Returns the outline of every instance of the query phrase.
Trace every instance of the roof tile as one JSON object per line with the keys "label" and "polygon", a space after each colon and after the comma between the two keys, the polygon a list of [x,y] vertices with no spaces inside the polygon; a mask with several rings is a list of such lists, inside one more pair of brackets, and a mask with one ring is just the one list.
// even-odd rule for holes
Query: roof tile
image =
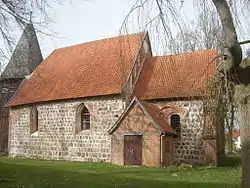
{"label": "roof tile", "polygon": [[198,96],[204,95],[204,93],[208,79],[214,75],[216,68],[216,61],[214,61],[216,56],[216,50],[205,50],[203,51],[198,51],[189,53],[179,54],[180,55],[161,56],[153,57],[146,60],[144,67],[137,84],[135,91],[138,98],[145,99],[175,98],[187,97]]}
{"label": "roof tile", "polygon": [[161,127],[163,131],[169,133],[173,133],[175,132],[169,124],[165,121],[164,117],[160,114],[159,109],[158,109],[152,104],[150,104],[144,101],[140,101],[140,102],[155,122],[156,123]]}
{"label": "roof tile", "polygon": [[140,48],[141,40],[144,33],[139,33],[135,34],[127,35],[89,42],[55,50],[33,73],[29,80],[25,80],[14,97],[9,103],[8,106],[13,106],[31,103],[56,100],[61,99],[79,98],[93,96],[106,95],[119,93],[125,79],[131,67],[133,61]]}

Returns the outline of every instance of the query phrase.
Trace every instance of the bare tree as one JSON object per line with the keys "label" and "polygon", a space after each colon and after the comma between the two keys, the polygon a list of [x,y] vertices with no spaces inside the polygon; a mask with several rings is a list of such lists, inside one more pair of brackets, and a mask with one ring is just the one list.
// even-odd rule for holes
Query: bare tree
{"label": "bare tree", "polygon": [[[221,62],[223,65],[223,69],[219,69],[219,71],[224,73],[224,76],[228,76],[234,85],[238,85],[241,87],[236,87],[236,93],[242,95],[246,86],[248,90],[250,86],[246,74],[250,72],[247,70],[247,66],[244,67],[240,66],[242,59],[242,50],[238,40],[238,37],[236,31],[235,26],[230,8],[230,1],[229,3],[225,0],[212,0],[219,14],[223,29],[223,43],[221,55],[222,55]],[[243,160],[243,169],[242,188],[250,187],[250,181],[247,177],[250,172],[250,146],[249,117],[247,116],[243,118],[243,123],[241,129],[243,133],[244,131],[245,136],[242,140],[243,152],[244,153]],[[242,113],[247,113],[248,106],[250,106],[250,101],[248,100],[249,92],[242,97],[240,101],[245,101],[240,103],[240,109],[246,111]],[[246,3],[250,3],[247,0]],[[247,108],[244,107],[247,105]]]}
{"label": "bare tree", "polygon": [[173,52],[177,54],[186,52],[190,52],[203,49],[203,45],[204,44],[200,43],[200,36],[196,34],[196,31],[191,28],[186,28],[183,32],[179,32],[174,39],[171,40],[168,44],[168,48],[170,52]]}
{"label": "bare tree", "polygon": [[209,11],[204,7],[198,16],[197,21],[198,24],[196,29],[197,33],[202,33],[200,34],[201,36],[200,41],[204,43],[202,43],[202,48],[205,49],[209,49],[217,47],[218,41],[221,35],[221,26],[219,22],[218,17],[215,11],[214,10],[210,11]]}
{"label": "bare tree", "polygon": [[[0,0],[0,37],[2,42],[0,48],[0,62],[4,62],[7,58],[7,54],[12,51],[16,41],[15,39],[17,30],[23,30],[27,23],[32,22],[36,29],[44,33],[44,27],[48,24],[50,20],[47,12],[52,5],[59,2],[54,1],[42,0]],[[0,67],[4,66],[2,65],[0,64]],[[0,70],[1,73],[1,68]]]}
{"label": "bare tree", "polygon": [[234,91],[235,89],[232,83],[233,82],[228,82],[226,88],[227,86],[229,94],[223,96],[226,96],[227,103],[225,105],[227,114],[226,114],[225,118],[225,122],[228,133],[226,137],[228,145],[228,152],[231,153],[233,152],[233,130],[235,127],[236,115],[236,107],[235,102],[233,97],[234,95]]}
{"label": "bare tree", "polygon": [[215,11],[211,11],[209,10],[205,7],[204,7],[200,10],[199,8],[199,14],[195,21],[191,22],[190,26],[186,26],[177,34],[175,38],[168,43],[168,47],[170,52],[179,53],[195,51],[200,50],[216,48],[221,35],[221,26],[219,22],[218,17]]}

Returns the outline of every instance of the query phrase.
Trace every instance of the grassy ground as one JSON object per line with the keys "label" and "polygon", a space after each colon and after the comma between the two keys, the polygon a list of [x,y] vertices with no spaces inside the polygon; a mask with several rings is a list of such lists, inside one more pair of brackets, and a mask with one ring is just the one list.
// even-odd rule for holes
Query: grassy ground
{"label": "grassy ground", "polygon": [[172,168],[143,168],[121,167],[105,164],[73,163],[57,161],[48,161],[30,160],[14,159],[0,158],[0,188],[16,187],[29,188],[96,188],[106,188],[110,187],[115,188],[135,188],[146,187],[159,188],[161,187],[168,188],[234,188],[239,187],[241,173],[241,169],[236,167],[232,168],[225,167],[217,168],[187,169],[174,167]]}

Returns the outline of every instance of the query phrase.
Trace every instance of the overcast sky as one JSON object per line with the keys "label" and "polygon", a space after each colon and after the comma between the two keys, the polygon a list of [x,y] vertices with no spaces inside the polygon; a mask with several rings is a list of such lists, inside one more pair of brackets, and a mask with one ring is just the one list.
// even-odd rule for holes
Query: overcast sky
{"label": "overcast sky", "polygon": [[50,25],[51,29],[58,34],[59,38],[44,36],[39,34],[39,38],[44,57],[48,55],[56,48],[62,47],[85,42],[114,36],[117,36],[122,22],[129,11],[133,4],[134,0],[75,0],[70,2],[66,0],[65,4],[53,7],[50,15],[54,23]]}
{"label": "overcast sky", "polygon": [[[136,0],[79,0],[69,1],[65,0],[65,4],[61,5],[54,6],[50,13],[53,23],[51,23],[49,27],[55,32],[58,37],[51,37],[38,34],[39,40],[44,57],[46,57],[56,48],[82,43],[89,41],[96,40],[119,35],[119,30],[126,16],[134,4]],[[134,26],[131,23],[132,30],[128,31],[129,33],[134,32],[139,32],[142,30],[136,22],[135,16],[131,19],[135,20]],[[184,4],[182,11],[185,15],[185,9],[189,11],[186,14],[191,15],[193,14],[192,5],[187,3]]]}
{"label": "overcast sky", "polygon": [[[38,37],[44,58],[46,58],[54,49],[66,46],[82,43],[89,41],[96,40],[119,35],[119,30],[126,16],[136,1],[137,0],[64,0],[64,4],[55,6],[50,10],[49,15],[53,21],[48,27],[55,32],[56,37],[49,36],[43,35],[38,33]],[[178,0],[176,5],[178,10],[180,9],[184,19],[184,22],[191,21],[195,16],[195,10],[194,12],[192,1],[184,1],[182,8],[179,0]],[[139,24],[144,25],[143,22],[139,23],[138,22],[136,17],[132,17],[132,21],[129,26],[130,28],[129,33],[134,32],[138,32],[142,30]],[[141,17],[143,20],[152,19],[152,17],[148,18],[142,14]],[[153,12],[152,15],[154,15],[154,11],[158,9],[151,8]],[[150,9],[147,9],[147,15],[148,13]],[[167,25],[172,21],[168,21]]]}

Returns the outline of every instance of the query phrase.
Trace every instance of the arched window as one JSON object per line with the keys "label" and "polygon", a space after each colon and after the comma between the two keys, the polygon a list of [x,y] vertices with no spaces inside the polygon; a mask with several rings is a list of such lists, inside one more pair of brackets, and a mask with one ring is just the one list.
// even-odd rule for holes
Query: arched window
{"label": "arched window", "polygon": [[90,114],[88,109],[84,106],[81,111],[81,130],[86,130],[90,129]]}
{"label": "arched window", "polygon": [[83,130],[89,130],[90,128],[90,114],[88,109],[83,103],[81,104],[77,107],[76,116],[76,127],[75,132],[77,133],[82,131]]}
{"label": "arched window", "polygon": [[32,134],[38,131],[38,111],[36,106],[35,106],[31,108],[30,117],[30,133]]}
{"label": "arched window", "polygon": [[171,126],[175,131],[178,135],[179,137],[181,134],[181,129],[180,120],[180,116],[177,114],[173,114],[173,116],[172,114],[170,118]]}

